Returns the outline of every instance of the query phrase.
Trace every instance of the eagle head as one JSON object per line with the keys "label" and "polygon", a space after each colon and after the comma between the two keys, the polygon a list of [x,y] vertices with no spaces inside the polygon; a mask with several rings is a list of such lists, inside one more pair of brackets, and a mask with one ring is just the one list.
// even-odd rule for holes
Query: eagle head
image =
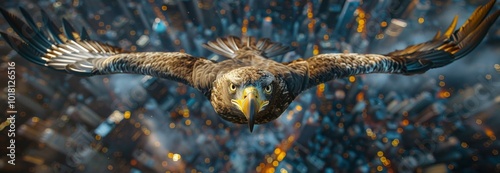
{"label": "eagle head", "polygon": [[216,112],[224,119],[233,122],[233,123],[244,124],[248,123],[250,130],[252,132],[254,124],[263,124],[275,119],[281,115],[291,101],[286,102],[282,96],[287,93],[286,86],[281,78],[266,70],[251,66],[249,67],[242,67],[234,69],[225,74],[221,74],[214,83],[210,100]]}

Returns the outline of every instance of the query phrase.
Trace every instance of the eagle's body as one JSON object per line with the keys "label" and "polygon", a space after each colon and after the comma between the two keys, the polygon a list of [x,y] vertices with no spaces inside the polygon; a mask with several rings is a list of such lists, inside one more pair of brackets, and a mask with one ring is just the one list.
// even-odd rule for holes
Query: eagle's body
{"label": "eagle's body", "polygon": [[270,57],[281,55],[289,51],[289,47],[264,39],[256,40],[249,37],[240,38],[231,36],[210,41],[204,47],[228,59],[217,62],[179,52],[128,52],[110,45],[91,40],[84,28],[79,35],[67,21],[63,20],[64,32],[59,31],[53,22],[42,11],[43,27],[38,27],[27,11],[21,8],[21,12],[27,23],[2,8],[0,11],[19,37],[0,32],[1,36],[23,57],[36,64],[71,73],[82,75],[102,75],[118,73],[129,73],[149,75],[177,81],[198,89],[210,100],[215,110],[223,119],[236,123],[248,123],[252,131],[254,123],[261,124],[277,119],[300,92],[324,82],[353,75],[373,73],[392,73],[408,75],[422,73],[430,69],[444,66],[464,56],[474,49],[482,40],[490,27],[500,15],[500,10],[486,16],[496,2],[493,0],[484,6],[478,7],[465,24],[456,31],[457,17],[443,34],[439,31],[432,40],[383,55],[375,54],[357,54],[351,53],[321,54],[305,59],[301,59],[286,63],[275,62]]}
{"label": "eagle's body", "polygon": [[[233,73],[237,76],[230,76],[234,80],[233,82],[242,85],[240,86],[258,85],[261,83],[267,81],[259,81],[266,71],[276,79],[272,81],[267,85],[272,85],[273,93],[281,97],[270,97],[269,103],[264,110],[255,115],[255,124],[261,124],[266,123],[279,117],[296,96],[293,92],[290,92],[286,82],[286,76],[296,72],[285,65],[272,60],[258,54],[258,52],[252,51],[242,51],[241,53],[233,58],[220,62],[221,69],[218,73],[216,78],[209,98],[215,110],[220,116],[226,120],[237,123],[247,123],[248,121],[239,109],[232,107],[223,106],[225,102],[229,102],[225,87],[220,87],[218,86],[224,86],[224,76]],[[219,87],[223,90],[219,91]]]}

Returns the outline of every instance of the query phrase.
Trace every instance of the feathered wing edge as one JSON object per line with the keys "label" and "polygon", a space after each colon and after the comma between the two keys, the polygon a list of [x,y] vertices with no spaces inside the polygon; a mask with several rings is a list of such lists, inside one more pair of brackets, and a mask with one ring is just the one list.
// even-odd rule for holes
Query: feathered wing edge
{"label": "feathered wing edge", "polygon": [[456,31],[455,28],[457,23],[458,17],[455,17],[448,29],[441,35],[441,31],[438,31],[434,38],[427,42],[410,46],[402,50],[398,50],[387,54],[387,56],[407,59],[406,66],[406,74],[411,74],[422,73],[432,68],[436,68],[444,66],[454,61],[463,57],[472,51],[480,43],[487,33],[488,30],[500,15],[500,11],[496,11],[487,17],[487,15],[495,4],[496,0],[491,0],[486,5],[478,7],[464,24]]}
{"label": "feathered wing edge", "polygon": [[405,49],[392,52],[386,55],[372,54],[357,54],[353,53],[347,54],[342,53],[322,54],[316,55],[305,60],[297,60],[287,64],[287,66],[304,76],[307,74],[308,78],[302,78],[308,81],[307,85],[301,88],[301,91],[324,82],[353,75],[373,73],[391,73],[404,74],[408,75],[422,73],[432,68],[440,67],[448,64],[464,56],[475,48],[482,40],[490,27],[500,15],[500,11],[496,11],[486,18],[486,16],[496,1],[491,1],[483,7],[478,7],[465,24],[459,29],[454,31],[457,21],[456,17],[451,25],[441,36],[441,31],[430,41],[420,44],[410,46]]}
{"label": "feathered wing edge", "polygon": [[287,52],[291,51],[291,48],[280,43],[273,42],[266,38],[259,39],[256,43],[254,37],[245,37],[241,38],[234,36],[229,36],[224,38],[218,38],[214,41],[210,41],[202,46],[215,53],[223,56],[229,58],[234,58],[238,53],[241,50],[247,49],[259,51],[263,55],[267,57],[272,57],[283,54]]}
{"label": "feathered wing edge", "polygon": [[122,49],[89,39],[88,34],[84,28],[80,34],[70,25],[68,21],[63,20],[63,33],[54,25],[43,11],[42,16],[44,23],[43,27],[37,27],[29,14],[22,8],[21,13],[26,19],[26,23],[11,13],[5,10],[0,8],[0,12],[18,35],[18,37],[2,32],[0,34],[13,49],[26,59],[39,65],[66,72],[85,76],[110,74],[119,73],[127,73],[149,75],[168,79],[183,83],[194,87],[203,92],[206,96],[215,77],[213,72],[218,69],[213,62],[205,59],[196,57],[180,52],[138,52],[132,53],[123,51]]}
{"label": "feathered wing edge", "polygon": [[124,52],[122,49],[106,44],[91,40],[85,28],[82,29],[80,34],[71,26],[67,20],[62,20],[64,32],[60,32],[56,25],[51,21],[46,13],[42,10],[43,26],[38,28],[33,19],[24,8],[20,8],[21,13],[25,19],[26,23],[15,15],[0,7],[0,12],[19,37],[8,34],[4,32],[0,32],[0,34],[13,49],[26,59],[36,64],[52,68],[56,70],[65,71],[82,75],[92,75],[93,66],[87,60],[93,58],[105,58],[115,54]]}

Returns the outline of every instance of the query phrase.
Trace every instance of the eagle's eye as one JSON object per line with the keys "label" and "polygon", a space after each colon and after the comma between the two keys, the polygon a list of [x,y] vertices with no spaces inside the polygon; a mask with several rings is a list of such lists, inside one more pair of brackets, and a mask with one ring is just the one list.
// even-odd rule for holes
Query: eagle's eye
{"label": "eagle's eye", "polygon": [[264,91],[267,93],[265,94],[270,94],[272,91],[272,86],[271,85],[267,85],[264,89]]}
{"label": "eagle's eye", "polygon": [[229,88],[230,92],[234,93],[236,90],[236,86],[232,83],[231,83]]}

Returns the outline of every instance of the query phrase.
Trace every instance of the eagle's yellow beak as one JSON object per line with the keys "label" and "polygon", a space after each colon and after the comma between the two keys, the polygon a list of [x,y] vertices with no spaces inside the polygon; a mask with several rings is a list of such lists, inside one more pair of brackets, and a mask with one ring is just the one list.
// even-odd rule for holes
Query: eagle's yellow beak
{"label": "eagle's yellow beak", "polygon": [[265,100],[262,100],[257,89],[258,88],[256,88],[252,86],[248,86],[250,87],[246,87],[243,91],[242,98],[236,99],[232,99],[231,102],[239,108],[243,113],[247,119],[248,121],[249,126],[251,133],[253,130],[254,122],[254,118],[255,114],[262,110],[263,110],[264,107],[268,105],[269,101]]}

